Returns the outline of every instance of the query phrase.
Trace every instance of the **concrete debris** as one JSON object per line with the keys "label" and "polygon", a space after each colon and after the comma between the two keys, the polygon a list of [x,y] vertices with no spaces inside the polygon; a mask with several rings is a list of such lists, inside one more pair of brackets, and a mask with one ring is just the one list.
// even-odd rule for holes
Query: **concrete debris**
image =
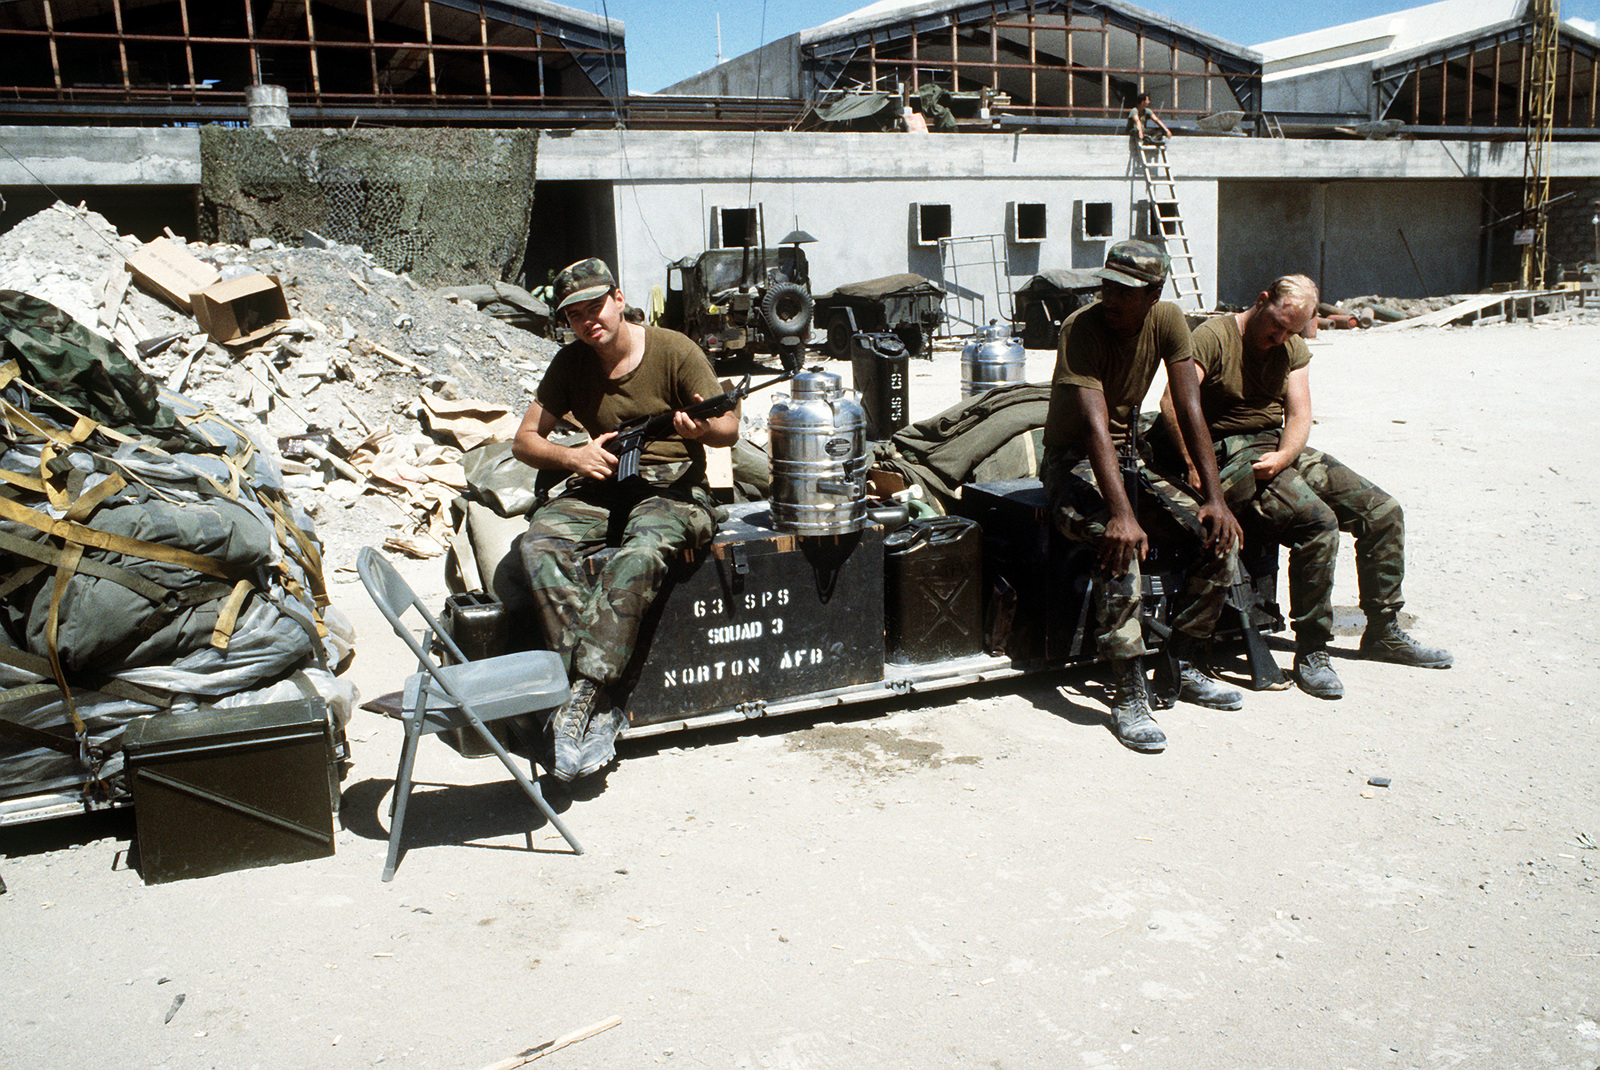
{"label": "concrete debris", "polygon": [[[509,438],[558,344],[380,267],[364,250],[311,235],[301,248],[258,237],[246,247],[168,239],[226,279],[261,274],[280,280],[290,316],[254,344],[225,348],[208,339],[191,314],[130,277],[126,261],[146,247],[138,238],[120,233],[98,213],[59,202],[0,235],[0,289],[19,290],[53,303],[96,332],[110,337],[136,366],[250,431],[265,450],[276,453],[279,440],[313,443],[297,457],[278,456],[301,507],[311,514],[329,550],[340,559],[361,545],[386,544],[423,557],[441,554],[448,538],[449,503],[463,484],[459,459],[472,445]],[[357,508],[375,496],[389,504]],[[523,291],[501,287],[524,305]]]}

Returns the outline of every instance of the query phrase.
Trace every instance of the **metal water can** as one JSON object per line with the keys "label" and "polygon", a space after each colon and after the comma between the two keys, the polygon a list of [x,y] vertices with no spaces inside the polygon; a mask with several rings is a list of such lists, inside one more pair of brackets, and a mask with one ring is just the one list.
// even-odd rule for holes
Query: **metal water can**
{"label": "metal water can", "polygon": [[800,535],[837,535],[860,531],[867,519],[865,488],[868,466],[865,412],[852,392],[843,388],[839,375],[819,370],[798,373],[791,381],[791,395],[777,394],[767,420],[772,460],[771,510],[773,525],[779,530]]}
{"label": "metal water can", "polygon": [[1010,336],[1009,328],[1000,326],[997,321],[992,321],[988,327],[979,328],[973,340],[963,348],[961,363],[962,380],[961,395],[963,399],[975,397],[995,387],[1026,381],[1026,351],[1020,338]]}
{"label": "metal water can", "polygon": [[867,418],[868,436],[875,441],[885,441],[909,422],[909,354],[904,341],[892,332],[853,334],[850,347],[853,380]]}

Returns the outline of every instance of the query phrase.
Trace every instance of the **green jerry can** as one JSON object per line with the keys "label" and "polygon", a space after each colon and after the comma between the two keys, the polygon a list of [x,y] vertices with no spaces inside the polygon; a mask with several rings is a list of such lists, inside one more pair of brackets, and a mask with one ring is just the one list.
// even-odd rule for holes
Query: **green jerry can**
{"label": "green jerry can", "polygon": [[321,701],[300,700],[229,709],[205,707],[189,713],[148,715],[129,722],[123,736],[126,776],[134,801],[140,872],[147,885],[334,855],[333,801],[338,779]]}

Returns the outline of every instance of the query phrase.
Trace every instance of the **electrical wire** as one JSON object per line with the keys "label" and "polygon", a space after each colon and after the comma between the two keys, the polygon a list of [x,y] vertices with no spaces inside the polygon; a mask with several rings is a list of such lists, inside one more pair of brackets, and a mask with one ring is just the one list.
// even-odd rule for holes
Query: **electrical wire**
{"label": "electrical wire", "polygon": [[[65,200],[50,186],[35,173],[4,144],[0,142],[0,148],[8,156],[43,188],[60,202],[66,204]],[[126,254],[112,243],[96,228],[90,228],[103,243],[107,245],[116,256],[125,262],[129,259]]]}
{"label": "electrical wire", "polygon": [[[605,60],[608,71],[608,100],[612,104],[618,139],[618,146],[623,158],[625,173],[638,217],[663,266],[671,262],[655,237],[639,197],[638,182],[634,179],[627,141],[627,126],[622,113],[622,96],[619,90],[614,48],[606,48]],[[606,23],[607,33],[609,38],[611,20],[606,0],[601,0],[601,13]]]}

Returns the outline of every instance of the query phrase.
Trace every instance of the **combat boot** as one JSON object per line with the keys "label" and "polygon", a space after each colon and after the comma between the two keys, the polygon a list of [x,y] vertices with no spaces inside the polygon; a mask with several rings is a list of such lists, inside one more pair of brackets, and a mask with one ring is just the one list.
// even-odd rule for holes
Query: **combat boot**
{"label": "combat boot", "polygon": [[1174,632],[1171,639],[1173,655],[1176,659],[1179,685],[1178,699],[1215,710],[1236,710],[1242,707],[1242,692],[1225,686],[1198,668],[1200,660],[1200,641],[1183,633]]}
{"label": "combat boot", "polygon": [[626,721],[622,709],[609,706],[593,716],[583,738],[575,775],[581,777],[589,776],[612,762],[616,757],[615,740],[620,728]]}
{"label": "combat boot", "polygon": [[1166,744],[1166,735],[1149,713],[1144,672],[1141,658],[1112,660],[1111,664],[1113,675],[1112,719],[1117,737],[1131,749],[1148,753],[1161,752]]}
{"label": "combat boot", "polygon": [[1301,690],[1317,698],[1332,700],[1342,698],[1344,693],[1343,684],[1333,669],[1326,649],[1320,646],[1297,649],[1293,664],[1293,671],[1296,682]]}
{"label": "combat boot", "polygon": [[568,700],[553,715],[551,721],[554,757],[553,774],[560,780],[569,782],[579,775],[582,746],[596,701],[598,686],[594,681],[580,677],[572,683]]}
{"label": "combat boot", "polygon": [[1394,619],[1370,619],[1359,643],[1360,653],[1366,658],[1415,667],[1446,669],[1451,667],[1454,658],[1444,649],[1424,646],[1406,633]]}

